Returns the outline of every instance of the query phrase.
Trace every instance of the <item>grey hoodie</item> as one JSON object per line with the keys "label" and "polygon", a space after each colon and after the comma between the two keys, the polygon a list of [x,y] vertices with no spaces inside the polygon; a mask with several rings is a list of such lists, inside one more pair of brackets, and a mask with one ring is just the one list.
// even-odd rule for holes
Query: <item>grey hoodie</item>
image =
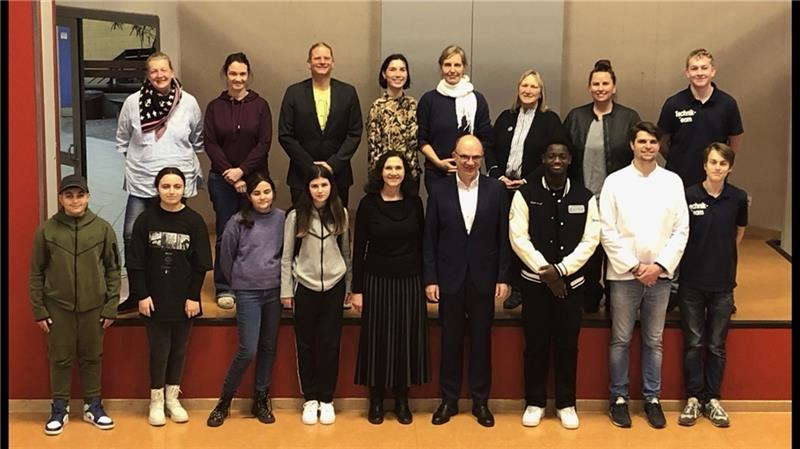
{"label": "grey hoodie", "polygon": [[[336,285],[341,279],[346,278],[345,291],[350,293],[352,275],[349,242],[349,231],[344,233],[340,239],[329,230],[324,227],[316,210],[312,211],[311,225],[309,233],[301,239],[301,246],[295,257],[296,225],[296,210],[292,210],[287,214],[284,229],[284,237],[283,252],[281,264],[281,298],[294,297],[297,283],[301,284],[307,288],[316,292],[327,291]],[[348,218],[346,209],[344,217]]]}

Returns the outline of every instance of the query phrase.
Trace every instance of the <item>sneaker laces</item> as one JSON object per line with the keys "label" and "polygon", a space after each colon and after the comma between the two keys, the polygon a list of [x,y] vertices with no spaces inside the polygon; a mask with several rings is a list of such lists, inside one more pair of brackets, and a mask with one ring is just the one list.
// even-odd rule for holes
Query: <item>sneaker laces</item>
{"label": "sneaker laces", "polygon": [[626,403],[625,399],[621,396],[618,396],[615,402],[615,405],[622,405],[626,404]]}
{"label": "sneaker laces", "polygon": [[696,416],[700,415],[700,405],[699,401],[695,398],[690,398],[687,402],[681,414],[681,415]]}
{"label": "sneaker laces", "polygon": [[718,418],[723,419],[727,417],[727,414],[722,407],[718,400],[713,399],[708,402],[708,408],[710,409],[708,413],[709,417],[714,418]]}
{"label": "sneaker laces", "polygon": [[55,420],[62,421],[64,416],[68,414],[68,409],[60,404],[52,403],[51,406],[51,419],[48,421],[53,421]]}

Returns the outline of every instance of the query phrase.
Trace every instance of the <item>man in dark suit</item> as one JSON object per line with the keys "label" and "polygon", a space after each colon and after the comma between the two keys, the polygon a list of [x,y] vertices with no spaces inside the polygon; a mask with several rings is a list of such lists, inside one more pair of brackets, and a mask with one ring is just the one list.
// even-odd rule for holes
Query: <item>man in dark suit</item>
{"label": "man in dark suit", "polygon": [[291,160],[286,180],[291,192],[292,201],[294,205],[307,187],[304,180],[314,164],[325,166],[333,173],[343,206],[348,206],[349,187],[354,183],[350,161],[360,142],[363,127],[359,101],[355,88],[351,85],[331,78],[334,63],[332,47],[323,42],[317,42],[309,48],[308,61],[311,77],[288,87],[283,98],[279,119],[279,142]]}
{"label": "man in dark suit", "polygon": [[487,405],[491,383],[491,326],[494,314],[495,301],[505,299],[509,292],[511,253],[508,235],[508,197],[501,181],[479,174],[484,152],[480,140],[473,135],[465,135],[458,140],[452,154],[457,166],[456,176],[449,176],[433,182],[428,202],[423,247],[426,296],[430,302],[439,303],[442,342],[440,376],[442,402],[431,419],[434,425],[447,423],[451,416],[458,413],[457,403],[462,381],[462,366],[465,323],[468,317],[470,333],[470,354],[469,381],[473,405],[472,412],[482,426],[491,427],[495,421]]}

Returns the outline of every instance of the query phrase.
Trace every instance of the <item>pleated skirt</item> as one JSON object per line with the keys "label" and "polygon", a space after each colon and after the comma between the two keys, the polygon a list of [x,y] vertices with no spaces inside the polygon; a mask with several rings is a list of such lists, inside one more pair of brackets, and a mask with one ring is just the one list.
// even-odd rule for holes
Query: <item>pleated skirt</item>
{"label": "pleated skirt", "polygon": [[397,278],[374,276],[367,273],[364,280],[363,305],[359,346],[354,383],[371,387],[402,388],[429,382],[431,377],[426,301],[420,275]]}

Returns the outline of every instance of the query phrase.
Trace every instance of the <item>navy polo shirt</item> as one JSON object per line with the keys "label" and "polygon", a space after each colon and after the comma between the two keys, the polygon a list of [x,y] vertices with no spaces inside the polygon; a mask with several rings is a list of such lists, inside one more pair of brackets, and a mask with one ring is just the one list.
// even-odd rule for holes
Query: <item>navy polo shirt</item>
{"label": "navy polo shirt", "polygon": [[705,177],[703,166],[703,152],[708,145],[713,142],[727,143],[729,136],[743,134],[743,129],[740,112],[736,101],[733,97],[719,89],[712,83],[714,89],[710,98],[704,104],[695,98],[689,87],[681,91],[667,99],[662,108],[658,123],[660,129],[671,136],[666,168],[678,174],[681,178],[685,186],[691,186],[704,181]]}
{"label": "navy polo shirt", "polygon": [[736,274],[737,260],[736,239],[737,227],[746,227],[748,220],[748,200],[746,192],[726,182],[720,195],[715,199],[699,183],[686,189],[686,198],[689,210],[690,228],[688,241],[680,265],[680,283],[697,289],[714,292],[732,291],[736,284]]}

